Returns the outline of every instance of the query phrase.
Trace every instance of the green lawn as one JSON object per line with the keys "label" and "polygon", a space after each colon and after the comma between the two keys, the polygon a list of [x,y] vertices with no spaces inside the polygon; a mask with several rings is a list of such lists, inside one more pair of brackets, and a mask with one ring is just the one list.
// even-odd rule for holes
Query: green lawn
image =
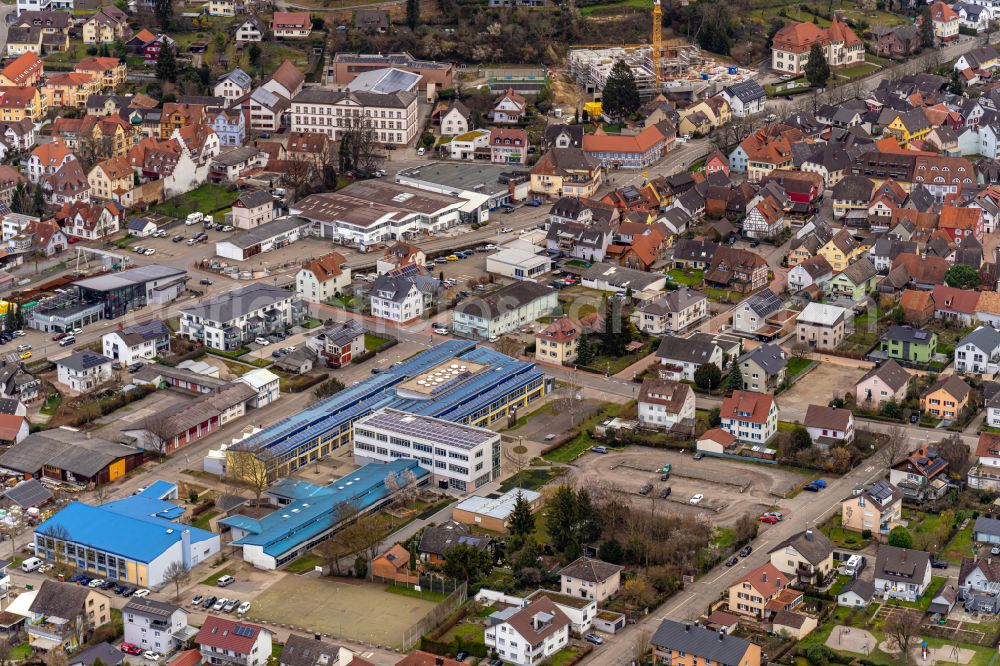
{"label": "green lawn", "polygon": [[11,648],[9,658],[14,661],[26,660],[27,658],[31,656],[32,650],[30,644],[26,642],[18,645]]}
{"label": "green lawn", "polygon": [[313,571],[315,567],[323,565],[323,559],[318,556],[310,554],[306,554],[294,560],[283,568],[285,571],[295,574],[301,574]]}
{"label": "green lawn", "polygon": [[732,302],[734,303],[740,300],[743,296],[738,292],[715,288],[706,288],[704,291],[707,297],[711,300],[721,302]]}
{"label": "green lawn", "polygon": [[412,597],[434,602],[439,603],[445,600],[449,595],[440,591],[418,591],[406,586],[394,585],[391,584],[386,586],[385,591],[391,593],[403,596]]}
{"label": "green lawn", "polygon": [[382,345],[390,341],[386,338],[384,338],[368,333],[364,333],[364,340],[366,351],[374,351]]}
{"label": "green lawn", "polygon": [[675,268],[668,271],[669,281],[682,285],[691,286],[702,283],[703,278],[703,270],[687,270]]}
{"label": "green lawn", "polygon": [[867,545],[870,541],[862,538],[861,534],[842,527],[841,517],[839,514],[834,516],[823,525],[821,529],[830,539],[836,546],[848,549],[857,549],[862,548]]}
{"label": "green lawn", "polygon": [[547,483],[558,475],[558,471],[548,468],[529,468],[524,470],[518,475],[512,476],[501,483],[499,490],[503,493],[517,487],[530,490],[536,490]]}
{"label": "green lawn", "polygon": [[835,76],[839,77],[843,77],[851,79],[856,78],[861,78],[869,75],[881,69],[879,65],[867,62],[862,64],[846,68],[834,70]]}
{"label": "green lawn", "polygon": [[224,568],[216,572],[207,578],[201,581],[201,584],[206,585],[214,586],[218,581],[221,577],[227,575],[232,575],[234,571],[228,568]]}
{"label": "green lawn", "polygon": [[47,398],[44,404],[40,409],[40,414],[53,415],[57,412],[62,400],[62,394],[56,394]]}
{"label": "green lawn", "polygon": [[484,643],[484,629],[480,625],[461,622],[446,632],[440,639],[442,643],[450,643],[453,639],[457,637],[461,639],[463,643],[475,642]]}
{"label": "green lawn", "polygon": [[220,511],[212,509],[214,510],[207,510],[192,520],[192,526],[205,530],[210,530],[210,520],[220,514]]}
{"label": "green lawn", "polygon": [[931,602],[947,579],[943,577],[932,576],[932,580],[925,593],[917,601],[911,602],[906,602],[894,600],[890,602],[890,605],[896,605],[909,608],[914,608],[926,611]]}
{"label": "green lawn", "polygon": [[608,403],[598,412],[590,417],[581,424],[578,435],[544,456],[547,461],[558,463],[568,463],[584,453],[593,446],[604,444],[592,438],[590,434],[593,427],[602,420],[615,417],[622,413],[626,408],[631,408],[635,403],[631,402],[624,405]]}
{"label": "green lawn", "polygon": [[617,2],[611,1],[579,8],[580,15],[584,17],[589,17],[595,14],[613,14],[626,13],[619,10],[629,8],[627,9],[643,11],[651,10],[653,5],[652,0],[622,0]]}
{"label": "green lawn", "polygon": [[151,211],[176,218],[184,218],[192,212],[203,212],[207,215],[231,206],[238,196],[236,192],[220,185],[207,183],[180,196],[174,197],[153,207]]}
{"label": "green lawn", "polygon": [[283,643],[273,642],[272,645],[272,657],[278,659],[282,653],[284,644]]}
{"label": "green lawn", "polygon": [[711,539],[710,543],[723,550],[733,545],[735,534],[733,528],[718,527]]}
{"label": "green lawn", "polygon": [[569,646],[550,656],[548,662],[549,666],[565,666],[568,664],[574,663],[580,651],[580,648],[573,646]]}
{"label": "green lawn", "polygon": [[788,380],[793,380],[817,363],[817,362],[810,359],[793,357],[790,357],[787,364],[786,373]]}
{"label": "green lawn", "polygon": [[963,530],[958,531],[950,542],[946,545],[941,554],[944,559],[956,564],[960,564],[963,558],[975,555],[975,546],[973,542],[972,527],[971,524]]}

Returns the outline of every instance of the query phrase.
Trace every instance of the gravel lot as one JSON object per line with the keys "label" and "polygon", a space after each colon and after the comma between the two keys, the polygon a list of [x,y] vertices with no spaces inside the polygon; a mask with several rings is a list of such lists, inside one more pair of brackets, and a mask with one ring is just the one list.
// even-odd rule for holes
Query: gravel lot
{"label": "gravel lot", "polygon": [[809,404],[827,405],[833,396],[842,396],[848,392],[854,392],[857,383],[867,370],[820,362],[788,390],[780,394],[776,399],[780,410],[779,417],[782,421],[795,421],[802,422]]}
{"label": "gravel lot", "polygon": [[[717,525],[730,525],[745,512],[757,513],[781,504],[786,493],[804,480],[802,476],[794,472],[765,465],[709,458],[696,461],[687,453],[629,446],[625,451],[606,454],[587,453],[576,461],[571,468],[570,477],[576,485],[583,487],[610,484],[629,493],[635,501],[649,503],[665,485],[671,488],[671,496],[665,500],[655,499],[655,504],[666,510],[703,518]],[[659,468],[669,462],[673,467],[670,479],[664,483],[660,481]],[[647,498],[638,495],[639,486],[648,482],[655,486]],[[688,504],[690,499],[696,492],[705,496],[697,506]]]}

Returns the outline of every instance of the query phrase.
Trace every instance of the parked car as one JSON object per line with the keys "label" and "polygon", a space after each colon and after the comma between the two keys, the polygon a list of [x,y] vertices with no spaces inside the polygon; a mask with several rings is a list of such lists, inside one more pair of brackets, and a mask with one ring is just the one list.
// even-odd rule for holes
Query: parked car
{"label": "parked car", "polygon": [[143,653],[143,658],[149,661],[158,662],[163,656],[154,651],[147,651]]}
{"label": "parked car", "polygon": [[553,433],[550,433],[546,435],[545,434],[544,441],[553,441],[556,437],[557,436]]}
{"label": "parked car", "polygon": [[213,284],[212,280],[211,280],[207,278],[202,278],[199,282],[200,284],[205,286],[209,286]]}
{"label": "parked car", "polygon": [[689,501],[689,504],[696,505],[700,503],[704,499],[704,495],[699,493],[692,496]]}
{"label": "parked car", "polygon": [[501,233],[511,233],[513,232],[513,228],[504,226],[506,227],[501,227]]}
{"label": "parked car", "polygon": [[591,643],[595,645],[601,645],[604,643],[604,639],[597,635],[592,633],[588,633],[584,637],[586,641]]}
{"label": "parked car", "polygon": [[440,326],[436,326],[432,329],[435,334],[442,335],[447,335],[449,331],[446,327]]}
{"label": "parked car", "polygon": [[753,549],[751,545],[745,545],[739,552],[739,557],[746,557],[750,555]]}
{"label": "parked car", "polygon": [[932,558],[930,563],[932,568],[941,569],[947,569],[949,565],[949,562],[945,560],[934,558]]}
{"label": "parked car", "polygon": [[59,341],[60,340],[68,334],[65,332],[61,332],[56,334],[51,337],[51,340],[55,341]]}
{"label": "parked car", "polygon": [[142,654],[143,651],[138,647],[131,643],[126,643],[121,644],[120,649],[123,653],[131,655],[137,655]]}
{"label": "parked car", "polygon": [[179,242],[183,241],[186,237],[183,235],[177,234],[179,235],[175,235],[172,239],[172,242],[176,243]]}
{"label": "parked car", "polygon": [[226,604],[228,603],[229,599],[227,598],[219,598],[212,607],[214,611],[221,611]]}
{"label": "parked car", "polygon": [[140,598],[145,598],[150,594],[150,590],[143,588],[144,589],[139,589],[134,592],[133,596]]}
{"label": "parked car", "polygon": [[133,373],[137,372],[143,368],[145,364],[138,362],[128,365],[127,370],[128,372]]}
{"label": "parked car", "polygon": [[90,588],[95,588],[93,589],[100,588],[103,584],[105,579],[92,579],[87,586]]}
{"label": "parked car", "polygon": [[196,594],[192,599],[191,604],[194,605],[200,605],[204,599],[203,595],[199,594]]}
{"label": "parked car", "polygon": [[639,490],[639,494],[644,496],[649,494],[648,493],[652,490],[653,486],[648,483],[641,486]]}
{"label": "parked car", "polygon": [[259,337],[254,340],[255,345],[256,344],[262,346],[266,346],[272,343],[267,338],[261,337]]}
{"label": "parked car", "polygon": [[779,522],[777,518],[773,516],[769,515],[761,515],[758,520],[763,523],[768,524],[776,524]]}
{"label": "parked car", "polygon": [[733,556],[725,562],[725,567],[730,567],[734,566],[738,563],[739,559],[735,556]]}
{"label": "parked car", "polygon": [[25,360],[26,360],[32,357],[32,351],[28,351],[21,354],[20,355],[20,359]]}
{"label": "parked car", "polygon": [[660,499],[665,499],[671,495],[672,491],[671,487],[667,487],[663,488],[659,491],[659,495]]}
{"label": "parked car", "polygon": [[231,613],[240,605],[241,601],[238,599],[232,599],[223,606],[223,612],[227,613]]}
{"label": "parked car", "polygon": [[207,597],[202,604],[202,607],[207,610],[213,607],[217,600],[217,596],[212,595]]}
{"label": "parked car", "polygon": [[235,578],[230,575],[224,575],[218,579],[216,583],[218,587],[225,587],[235,582]]}
{"label": "parked car", "polygon": [[595,446],[591,448],[591,451],[596,453],[603,454],[607,454],[609,450],[608,451],[608,447],[604,446]]}
{"label": "parked car", "polygon": [[697,461],[698,461],[704,458],[704,453],[700,451],[699,451],[694,454],[693,459]]}
{"label": "parked car", "polygon": [[240,615],[247,613],[251,607],[251,603],[249,601],[245,601],[240,604],[236,611]]}

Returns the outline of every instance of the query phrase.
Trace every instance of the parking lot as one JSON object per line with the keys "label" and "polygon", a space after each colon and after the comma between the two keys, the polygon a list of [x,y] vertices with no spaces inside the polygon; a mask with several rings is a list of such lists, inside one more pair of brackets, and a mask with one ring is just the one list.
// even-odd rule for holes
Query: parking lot
{"label": "parking lot", "polygon": [[[624,451],[601,454],[589,452],[575,461],[571,468],[570,477],[576,485],[584,487],[609,484],[623,490],[635,501],[648,503],[653,497],[667,510],[710,521],[713,525],[730,525],[746,512],[757,515],[771,508],[782,505],[784,495],[804,480],[802,475],[767,465],[741,462],[707,457],[697,461],[687,452],[655,450],[639,447],[627,447]],[[660,482],[660,468],[667,463],[673,465],[669,480]],[[637,492],[645,482],[653,485],[652,490],[645,498]],[[665,500],[659,499],[659,492],[666,487],[671,487],[671,495]],[[696,506],[689,503],[694,494],[703,494],[703,498]]]}

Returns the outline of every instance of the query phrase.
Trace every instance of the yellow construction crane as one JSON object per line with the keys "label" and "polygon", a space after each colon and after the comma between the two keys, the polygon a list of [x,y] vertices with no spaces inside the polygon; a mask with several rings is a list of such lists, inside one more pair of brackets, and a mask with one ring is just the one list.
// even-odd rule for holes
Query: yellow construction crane
{"label": "yellow construction crane", "polygon": [[653,7],[653,12],[652,41],[651,47],[652,51],[651,56],[654,71],[657,94],[660,90],[662,71],[662,6],[660,0],[654,0]]}

